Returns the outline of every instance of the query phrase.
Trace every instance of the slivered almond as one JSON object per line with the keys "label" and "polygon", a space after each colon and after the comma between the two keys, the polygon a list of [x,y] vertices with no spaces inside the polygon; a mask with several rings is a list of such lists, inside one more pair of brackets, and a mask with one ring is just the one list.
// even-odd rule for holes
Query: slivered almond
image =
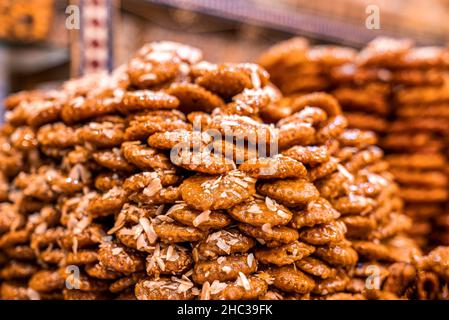
{"label": "slivered almond", "polygon": [[136,244],[138,250],[140,250],[146,247],[145,234],[141,234],[137,239]]}
{"label": "slivered almond", "polygon": [[149,243],[151,244],[155,243],[158,237],[155,231],[154,230],[153,226],[147,218],[143,217],[139,219],[139,222],[142,226],[147,236]]}
{"label": "slivered almond", "polygon": [[252,266],[254,262],[254,256],[251,252],[247,257],[247,263],[249,267],[253,267]]}
{"label": "slivered almond", "polygon": [[354,177],[343,165],[339,164],[337,166],[339,172],[343,175],[351,182],[353,182],[354,181]]}
{"label": "slivered almond", "polygon": [[210,293],[213,294],[217,294],[223,291],[227,286],[227,284],[219,281],[220,280],[217,280],[213,281],[212,285],[210,285]]}
{"label": "slivered almond", "polygon": [[226,261],[226,257],[222,256],[218,258],[217,261],[220,265],[221,264]]}
{"label": "slivered almond", "polygon": [[268,197],[265,198],[265,203],[267,207],[270,211],[276,212],[277,210],[277,206],[275,201]]}
{"label": "slivered almond", "polygon": [[264,213],[263,212],[257,204],[254,204],[250,206],[247,210],[247,212],[252,213],[256,213],[256,214],[260,213]]}
{"label": "slivered almond", "polygon": [[168,216],[174,212],[178,210],[182,209],[186,207],[186,203],[180,203],[176,204],[171,207],[170,208],[166,213],[167,217]]}
{"label": "slivered almond", "polygon": [[80,233],[90,224],[91,220],[88,216],[84,217],[76,223],[76,225],[73,231],[75,235]]}
{"label": "slivered almond", "polygon": [[210,296],[211,292],[210,283],[207,281],[203,284],[200,297],[200,300],[210,300]]}
{"label": "slivered almond", "polygon": [[142,226],[139,224],[138,224],[131,229],[133,229],[133,233],[134,239],[136,239],[141,236],[142,232],[144,231]]}
{"label": "slivered almond", "polygon": [[184,282],[182,283],[180,283],[178,287],[177,291],[181,293],[186,292],[192,288],[194,286],[193,283],[189,282],[191,283]]}
{"label": "slivered almond", "polygon": [[75,254],[77,254],[78,250],[78,238],[74,236],[73,238],[72,236],[72,252]]}
{"label": "slivered almond", "polygon": [[196,227],[205,222],[209,220],[211,211],[209,210],[205,210],[207,211],[204,211],[196,217],[193,221],[193,225]]}
{"label": "slivered almond", "polygon": [[277,214],[281,217],[287,219],[291,217],[285,212],[279,209],[278,211],[277,209]]}
{"label": "slivered almond", "polygon": [[243,287],[245,288],[245,290],[249,291],[251,288],[250,282],[249,281],[244,273],[240,272],[239,273],[239,278]]}
{"label": "slivered almond", "polygon": [[219,238],[216,243],[218,248],[219,248],[228,254],[231,252],[231,248],[223,239]]}
{"label": "slivered almond", "polygon": [[165,271],[165,264],[162,258],[158,257],[155,258],[157,265],[158,263],[159,268],[163,271]]}
{"label": "slivered almond", "polygon": [[271,224],[267,223],[265,224],[263,224],[261,228],[265,233],[269,233],[269,234],[273,232],[272,229],[272,228]]}
{"label": "slivered almond", "polygon": [[233,269],[229,266],[224,266],[220,269],[223,271],[227,273],[230,273],[232,270]]}
{"label": "slivered almond", "polygon": [[146,196],[151,197],[158,193],[162,188],[161,180],[158,178],[154,178],[156,179],[152,179],[148,185],[143,189],[142,193]]}
{"label": "slivered almond", "polygon": [[244,188],[247,188],[248,187],[248,183],[238,178],[235,178],[233,181],[240,186]]}
{"label": "slivered almond", "polygon": [[41,298],[38,292],[30,288],[28,288],[26,292],[26,293],[30,300],[41,300]]}
{"label": "slivered almond", "polygon": [[162,215],[163,209],[164,211],[165,205],[163,204],[161,205],[157,208],[157,209],[155,213],[156,216]]}
{"label": "slivered almond", "polygon": [[109,234],[113,234],[120,229],[125,225],[126,216],[124,213],[120,212],[118,215],[114,225],[107,233]]}
{"label": "slivered almond", "polygon": [[171,261],[172,256],[173,254],[174,248],[171,244],[167,249],[166,255],[166,259],[167,261]]}
{"label": "slivered almond", "polygon": [[123,250],[123,248],[117,247],[115,249],[114,247],[111,251],[113,255],[117,255],[121,253]]}

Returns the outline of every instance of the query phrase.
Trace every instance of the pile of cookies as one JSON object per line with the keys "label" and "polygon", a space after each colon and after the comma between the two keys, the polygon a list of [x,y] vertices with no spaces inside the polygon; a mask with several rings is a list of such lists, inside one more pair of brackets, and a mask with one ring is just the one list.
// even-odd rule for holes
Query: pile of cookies
{"label": "pile of cookies", "polygon": [[387,44],[381,39],[376,39],[361,52],[374,64],[387,68],[391,71],[393,81],[392,86],[392,112],[390,117],[391,121],[388,131],[382,142],[382,146],[389,155],[387,159],[391,166],[391,170],[401,187],[401,195],[406,204],[405,210],[409,216],[414,217],[414,224],[409,233],[424,246],[428,245],[429,240],[439,244],[449,245],[449,235],[442,230],[432,230],[432,221],[447,229],[449,225],[443,215],[445,202],[449,200],[446,149],[446,137],[449,133],[449,119],[447,115],[449,99],[449,52],[439,47],[414,47],[412,42],[408,40],[391,40]]}
{"label": "pile of cookies", "polygon": [[[276,45],[266,52],[260,59],[261,63],[269,72],[278,76],[271,79],[288,96],[284,98],[285,104],[289,104],[289,98],[299,96],[308,92],[307,88],[296,87],[290,90],[291,80],[296,74],[298,83],[304,78],[304,64],[313,66],[318,65],[322,75],[328,81],[325,86],[314,88],[332,93],[338,100],[345,112],[349,127],[373,131],[382,137],[379,144],[387,153],[386,159],[390,164],[390,170],[401,187],[401,195],[406,202],[405,211],[414,221],[410,234],[424,247],[429,246],[429,241],[445,245],[449,244],[448,231],[449,227],[448,216],[445,212],[444,204],[448,199],[448,183],[446,154],[449,125],[448,109],[449,91],[449,50],[438,47],[414,47],[412,41],[405,39],[394,39],[381,37],[375,39],[359,52],[350,54],[351,49],[337,46],[310,46],[303,38],[295,38]],[[320,62],[313,64],[311,57],[321,56]]]}
{"label": "pile of cookies", "polygon": [[[405,211],[414,221],[409,233],[424,249],[433,243],[448,245],[447,235],[443,230],[448,226],[444,214],[444,205],[448,200],[448,190],[447,159],[445,154],[446,144],[445,137],[449,131],[449,122],[444,112],[449,96],[449,52],[443,47],[415,47],[412,41],[407,39],[376,38],[359,53],[356,61],[358,65],[364,68],[376,68],[390,74],[387,80],[390,90],[390,111],[383,116],[388,128],[382,131],[382,137],[380,144],[387,154],[386,160],[390,163],[390,170],[401,187],[401,196],[405,202]],[[433,223],[440,226],[432,228]]]}
{"label": "pile of cookies", "polygon": [[328,45],[310,45],[305,38],[293,38],[274,46],[261,56],[259,62],[270,74],[272,81],[282,92],[287,97],[298,96],[316,91],[323,91],[332,93],[337,99],[345,112],[349,128],[354,128],[382,133],[387,129],[388,125],[387,117],[390,111],[389,103],[391,72],[384,68],[359,62],[358,52],[354,49],[342,46]]}
{"label": "pile of cookies", "polygon": [[347,118],[349,127],[373,131],[380,135],[386,132],[388,128],[388,117],[390,113],[390,106],[389,101],[391,93],[391,83],[392,77],[390,71],[380,66],[372,65],[363,60],[363,56],[361,52],[355,60],[338,67],[332,69],[329,74],[333,84],[332,93],[341,104]]}
{"label": "pile of cookies", "polygon": [[[57,90],[24,92],[13,95],[5,101],[8,111],[0,136],[0,293],[2,299],[351,299],[442,298],[440,278],[448,280],[447,259],[433,259],[448,255],[445,248],[423,258],[417,245],[402,233],[410,226],[410,219],[402,214],[402,203],[374,134],[356,129],[346,129],[347,122],[336,99],[326,93],[316,93],[284,99],[263,68],[254,64],[213,64],[203,61],[201,50],[177,43],[159,42],[146,45],[125,65],[118,68],[110,75],[95,75],[68,81]],[[410,277],[411,271],[428,273],[429,277]]]}
{"label": "pile of cookies", "polygon": [[[372,145],[376,143],[376,136],[373,132],[351,129],[345,131],[340,137],[340,143],[343,148],[340,152],[339,163],[344,164],[348,161],[367,161],[371,164],[364,164],[362,171],[357,166],[349,172],[360,182],[364,181],[368,185],[374,181],[378,183],[385,178],[384,187],[376,183],[378,190],[371,194],[371,206],[365,200],[359,201],[360,208],[346,211],[338,202],[332,202],[334,206],[339,212],[347,215],[342,218],[348,229],[346,236],[352,243],[352,247],[357,250],[360,258],[356,273],[366,269],[370,271],[374,269],[387,278],[390,268],[397,278],[399,272],[416,271],[410,260],[419,250],[412,240],[403,235],[397,236],[402,230],[409,229],[410,221],[402,215],[402,204],[397,186],[392,182],[393,178],[388,171],[388,163],[382,159],[382,152]],[[260,59],[263,66],[272,72],[278,70],[285,70],[287,65],[292,69],[292,57],[298,58],[298,52],[305,52],[304,44],[296,38],[272,47]],[[308,105],[316,105],[309,100],[310,94],[300,90],[282,98],[271,108],[271,115],[282,118]],[[428,279],[414,277],[409,277],[406,284],[392,284],[399,279],[392,278],[384,283],[389,292],[393,292],[400,296],[405,294],[410,297],[425,296],[433,296],[422,292],[417,295],[416,288],[422,288],[421,282]],[[361,184],[352,185],[352,180],[345,181],[342,174],[340,180],[336,179],[336,185],[342,185],[347,188],[346,195],[351,201],[353,206],[358,200],[358,192],[354,193],[350,190],[360,190]],[[334,56],[339,57],[340,48],[319,46],[322,53],[325,49],[328,54],[327,60]],[[350,288],[362,288],[365,283],[355,277],[350,282]],[[351,158],[351,148],[355,148],[361,153],[356,156],[357,160]],[[365,78],[360,72],[356,82],[362,83]],[[351,139],[357,137],[361,142],[354,143]],[[372,231],[379,227],[384,231]],[[373,263],[373,261],[382,261],[383,263]],[[333,70],[328,70],[329,74],[333,74]],[[344,65],[335,68],[343,69]],[[325,95],[315,93],[314,96]],[[395,259],[387,258],[394,255]],[[330,194],[326,198],[333,198]],[[372,192],[376,189],[369,188]],[[368,207],[374,206],[374,210]],[[332,86],[326,89],[331,90]]]}
{"label": "pile of cookies", "polygon": [[[321,45],[311,46],[306,39],[297,37],[280,43],[275,45],[265,52],[259,59],[259,64],[265,68],[270,74],[272,82],[277,85],[283,94],[288,96],[296,94],[307,93],[318,91],[329,91],[333,86],[333,82],[330,76],[333,70],[353,62],[357,54],[356,50],[349,47]],[[348,80],[347,76],[342,80]]]}

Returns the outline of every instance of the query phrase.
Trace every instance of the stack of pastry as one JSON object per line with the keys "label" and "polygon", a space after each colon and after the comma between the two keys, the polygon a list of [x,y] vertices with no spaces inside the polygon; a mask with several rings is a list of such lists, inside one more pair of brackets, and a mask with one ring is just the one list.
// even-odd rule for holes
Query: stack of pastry
{"label": "stack of pastry", "polygon": [[[380,241],[378,240],[390,237],[386,234],[374,232],[376,245],[364,243],[363,239],[373,237],[369,233],[377,218],[387,215],[389,210],[395,211],[400,209],[399,192],[394,184],[390,183],[390,187],[382,190],[389,195],[389,199],[382,202],[372,214],[366,215],[366,212],[360,216],[350,216],[343,218],[349,230],[346,237],[354,241],[354,248],[359,248],[359,254],[363,260],[371,256],[363,257],[363,246],[367,246],[375,258],[383,261],[388,260],[388,253],[398,256],[402,256],[400,263],[391,265],[392,271],[392,280],[400,273],[409,273],[406,283],[399,285],[393,284],[393,280],[386,281],[387,291],[394,292],[398,295],[406,295],[410,297],[435,297],[435,294],[427,294],[422,291],[422,284],[428,281],[433,282],[437,277],[433,274],[430,280],[425,277],[416,277],[416,267],[408,263],[414,252],[418,252],[415,243],[406,237],[402,236]],[[358,84],[379,84],[388,92],[392,90],[398,90],[399,79],[408,79],[406,74],[391,70],[391,64],[396,60],[398,56],[407,51],[400,46],[408,46],[409,42],[381,38],[372,43],[358,55],[353,64],[347,64],[332,68],[329,73],[331,77],[341,83],[342,88],[346,87],[347,83]],[[260,61],[269,70],[276,73],[276,69],[292,60],[291,56],[297,56],[301,49],[304,53],[306,46],[299,47],[295,44],[302,43],[296,39],[287,41],[268,50],[262,57]],[[422,166],[419,168],[437,168],[441,170],[446,168],[444,157],[436,155],[428,155],[428,162],[418,155],[391,155],[386,157],[391,164],[393,173],[399,175],[398,168],[404,168],[407,172],[410,167]],[[374,94],[366,94],[365,98],[367,105],[374,99],[382,102],[373,104],[383,108],[376,108],[382,116],[374,116],[370,113],[359,123],[353,122],[353,126],[361,128],[368,128],[379,133],[385,132],[388,127],[388,94],[381,98]],[[308,105],[308,100],[295,93],[283,97],[275,107],[270,108],[270,116],[280,118],[290,114],[299,106]],[[416,216],[410,213],[409,209],[420,211],[427,220],[426,223],[429,227],[429,219],[424,214],[437,214],[442,209],[438,206],[420,205],[413,204],[406,207],[408,213],[416,220]],[[355,132],[374,141],[375,137],[372,133],[355,130],[350,130],[342,134],[350,137]],[[390,215],[392,229],[396,222],[400,225],[410,223],[400,215],[398,219]],[[382,160],[374,166],[375,174],[379,170],[387,170],[388,164]],[[383,248],[382,242],[387,243],[393,246],[397,244],[409,248],[398,250]],[[351,224],[364,227],[359,234],[351,232]],[[411,234],[416,238],[416,232],[421,226],[417,218],[417,224],[411,228]],[[417,237],[421,245],[429,238],[429,233],[422,237]],[[383,268],[382,274],[388,274],[388,267],[377,265]],[[358,93],[354,91],[348,98],[356,99]],[[367,159],[376,152],[365,152]],[[352,114],[351,107],[347,105],[346,113]],[[345,104],[345,99],[338,95],[341,103]],[[428,286],[434,288],[441,288],[439,284]],[[440,224],[445,224],[444,218],[439,218]],[[440,175],[444,183],[447,177]],[[374,117],[378,117],[378,121],[373,121]],[[387,174],[391,182],[391,174]],[[332,92],[338,93],[338,88]],[[360,281],[352,280],[354,284]],[[334,88],[339,86],[337,81]],[[373,247],[377,247],[376,254]],[[336,209],[341,210],[337,204]],[[277,83],[282,88],[282,83]],[[377,158],[382,158],[378,153]],[[443,286],[446,280],[442,280]],[[421,292],[417,293],[418,287]]]}
{"label": "stack of pastry", "polygon": [[270,74],[272,82],[286,95],[306,93],[317,91],[324,91],[330,89],[332,84],[329,74],[330,70],[335,67],[353,61],[356,55],[356,50],[349,48],[323,45],[312,47],[306,39],[297,37],[280,43],[275,45],[260,57],[259,64],[265,68]]}
{"label": "stack of pastry", "polygon": [[389,101],[391,75],[388,70],[377,66],[361,64],[357,63],[357,51],[348,47],[332,45],[310,45],[305,38],[293,38],[274,46],[261,56],[259,63],[270,73],[272,82],[278,87],[286,97],[286,104],[290,97],[317,91],[331,92],[337,99],[345,112],[349,128],[354,128],[373,131],[377,133],[383,133],[387,127],[387,118],[389,111]]}
{"label": "stack of pastry", "polygon": [[424,248],[431,239],[443,244],[448,244],[447,237],[444,233],[436,230],[432,231],[432,220],[436,220],[440,225],[446,225],[442,216],[444,204],[448,199],[448,177],[446,172],[447,164],[444,138],[449,132],[449,120],[446,115],[449,98],[449,87],[448,68],[449,64],[448,53],[441,47],[414,47],[409,40],[375,39],[360,53],[360,58],[365,63],[388,68],[391,72],[393,91],[391,121],[388,131],[381,144],[388,154],[387,160],[390,164],[391,170],[401,187],[401,195],[406,204],[405,212],[415,220],[410,233]]}
{"label": "stack of pastry", "polygon": [[[292,104],[286,105],[279,92],[270,84],[267,72],[255,64],[213,64],[203,61],[199,49],[171,42],[146,44],[125,66],[120,67],[111,75],[97,75],[69,81],[56,91],[18,93],[7,100],[7,124],[2,128],[0,158],[2,201],[0,208],[0,294],[2,299],[353,299],[413,297],[407,290],[397,289],[397,282],[407,270],[397,267],[420,263],[434,273],[443,269],[440,265],[426,264],[414,243],[400,234],[409,226],[409,219],[401,213],[401,203],[373,134],[357,130],[346,130],[346,120],[337,101],[330,95],[318,93],[291,98]],[[408,289],[416,284],[407,282]]]}
{"label": "stack of pastry", "polygon": [[[305,92],[301,90],[289,90],[295,73],[299,82],[304,78],[305,62],[299,65],[298,61],[303,61],[319,48],[327,48],[327,58],[320,62],[323,77],[328,80],[328,85],[313,89],[325,90],[333,93],[343,108],[348,122],[348,127],[374,131],[381,136],[380,145],[387,153],[386,159],[391,165],[390,169],[401,186],[401,193],[406,203],[405,212],[415,220],[410,232],[422,246],[426,247],[430,240],[442,244],[449,244],[447,233],[449,222],[444,210],[444,204],[448,197],[447,159],[444,152],[447,144],[445,137],[449,131],[448,105],[449,86],[448,77],[448,52],[444,48],[434,47],[414,47],[412,41],[405,39],[394,39],[381,37],[374,40],[356,55],[342,55],[347,49],[343,47],[327,46],[310,47],[305,40],[296,38],[281,43],[268,50],[260,59],[261,63],[269,72],[279,76],[271,80],[282,89],[285,96],[278,109],[270,113],[281,117],[288,113],[288,106],[294,103],[293,99]],[[317,69],[315,65],[309,61],[313,69]]]}
{"label": "stack of pastry", "polygon": [[387,69],[376,66],[359,63],[356,61],[334,68],[330,71],[330,78],[332,79],[333,87],[332,93],[341,104],[347,118],[349,127],[365,130],[369,130],[381,135],[388,129],[388,116],[390,112],[390,107],[389,102],[391,91],[390,83],[391,79],[391,74]]}
{"label": "stack of pastry", "polygon": [[[445,153],[445,138],[449,129],[446,106],[449,96],[448,52],[444,48],[436,47],[415,47],[412,41],[405,39],[376,38],[359,53],[357,60],[359,66],[385,69],[390,73],[391,105],[388,128],[380,144],[388,155],[386,159],[390,164],[390,170],[401,187],[401,196],[405,202],[405,212],[413,218],[414,223],[409,232],[425,249],[431,242],[448,245],[447,234],[443,231],[448,227],[444,214],[444,204],[448,199],[447,159]],[[435,223],[436,229],[432,228]]]}

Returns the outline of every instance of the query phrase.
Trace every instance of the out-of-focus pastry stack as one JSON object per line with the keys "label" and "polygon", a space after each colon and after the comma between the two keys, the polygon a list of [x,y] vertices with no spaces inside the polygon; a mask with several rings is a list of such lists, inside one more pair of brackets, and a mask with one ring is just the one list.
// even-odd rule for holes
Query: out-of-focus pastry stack
{"label": "out-of-focus pastry stack", "polygon": [[[373,131],[377,133],[384,133],[388,125],[387,118],[390,110],[389,104],[391,73],[386,69],[378,66],[358,64],[357,59],[358,52],[351,48],[334,45],[310,45],[306,39],[300,38],[294,38],[275,45],[263,54],[259,61],[270,73],[272,82],[277,85],[286,97],[284,102],[288,104],[288,98],[315,91],[323,91],[330,92],[336,97],[343,109],[348,122],[348,127]],[[275,62],[270,60],[271,52],[277,52],[279,60]]]}
{"label": "out-of-focus pastry stack", "polygon": [[354,49],[340,46],[324,45],[311,46],[305,38],[292,38],[292,39],[282,42],[272,47],[260,57],[259,62],[270,74],[272,82],[278,86],[285,96],[298,95],[318,91],[329,91],[333,86],[332,80],[329,75],[333,69],[348,63],[352,63],[356,59],[357,51]]}
{"label": "out-of-focus pastry stack", "polygon": [[[380,138],[379,143],[387,155],[385,159],[390,165],[390,169],[401,188],[401,195],[405,202],[405,211],[414,221],[410,234],[426,249],[430,243],[448,244],[449,239],[447,233],[449,221],[445,206],[448,199],[447,148],[447,137],[449,129],[449,103],[448,50],[440,47],[415,47],[412,41],[405,39],[394,39],[381,37],[375,39],[359,52],[355,54],[345,47],[331,46],[310,46],[305,39],[295,38],[274,46],[261,57],[261,63],[269,72],[277,75],[271,79],[286,95],[275,114],[281,116],[288,111],[287,105],[292,104],[292,99],[306,92],[299,86],[292,87],[295,82],[302,83],[308,63],[312,65],[310,69],[319,70],[322,78],[327,80],[325,85],[313,88],[332,92],[341,105],[348,121],[348,127],[377,132]],[[277,52],[279,60],[275,63],[268,58],[272,52]],[[323,52],[327,53],[325,60]],[[296,81],[293,74],[297,75]]]}
{"label": "out-of-focus pastry stack", "polygon": [[449,57],[447,51],[439,47],[415,47],[411,41],[379,38],[374,40],[363,49],[359,55],[359,63],[366,65],[372,65],[388,69],[391,73],[391,83],[392,93],[390,123],[386,134],[381,141],[381,145],[388,155],[386,159],[390,164],[390,170],[394,175],[401,188],[401,196],[405,202],[405,212],[414,219],[414,223],[409,232],[424,248],[431,242],[448,244],[447,235],[441,230],[433,229],[432,222],[438,223],[440,227],[446,227],[443,214],[445,203],[448,199],[448,178],[446,170],[448,165],[445,152],[445,137],[449,132],[448,104],[449,98]]}
{"label": "out-of-focus pastry stack", "polygon": [[[424,66],[417,63],[415,58],[414,70],[405,69],[405,62],[400,66],[393,67],[399,58],[409,53],[412,47],[411,41],[380,38],[370,43],[353,61],[330,69],[329,76],[336,81],[326,89],[334,92],[344,107],[345,112],[350,114],[357,108],[363,109],[361,101],[366,101],[366,118],[358,124],[353,121],[352,126],[371,129],[381,135],[382,142],[386,143],[391,154],[377,164],[372,166],[376,172],[392,167],[392,172],[407,194],[411,185],[426,185],[427,181],[439,180],[440,191],[445,195],[446,177],[443,170],[448,167],[443,153],[427,154],[428,162],[423,154],[414,154],[413,137],[402,139],[402,149],[391,148],[391,140],[395,140],[394,135],[400,130],[400,120],[393,120],[400,117],[390,109],[389,98],[392,93],[394,99],[401,90],[407,90],[411,85],[428,78],[444,92],[445,69],[439,70],[439,83],[436,79],[435,73],[430,70],[428,75]],[[347,238],[353,241],[353,247],[357,249],[362,262],[372,254],[381,260],[387,260],[388,252],[398,255],[403,254],[400,261],[387,266],[374,264],[387,278],[384,283],[385,291],[392,292],[398,295],[419,298],[447,298],[447,283],[445,278],[435,273],[431,274],[416,269],[416,253],[419,252],[414,239],[418,240],[419,245],[425,248],[430,237],[432,216],[442,217],[442,205],[447,197],[433,199],[424,195],[418,200],[405,197],[406,201],[405,211],[417,222],[408,231],[413,240],[404,235],[379,242],[379,238],[375,241],[376,245],[363,243],[363,238],[372,236],[368,230],[351,234],[351,222],[369,228],[369,221],[377,220],[369,218],[385,215],[385,208],[401,207],[400,193],[398,189],[391,191],[393,198],[387,201],[385,206],[381,204],[372,216],[364,214],[343,218],[348,228]],[[296,60],[290,57],[309,51],[307,46],[297,46],[302,43],[298,39],[287,41],[273,47],[264,54],[260,60],[263,66],[275,74],[278,67]],[[300,91],[284,96],[273,109],[271,116],[285,117],[300,105],[307,105],[306,100],[301,98],[304,93]],[[372,85],[385,89],[364,95],[363,100],[355,89],[357,85],[367,84],[362,91]],[[445,52],[437,48],[419,48],[415,55],[429,57],[428,51],[439,54],[440,64],[444,56]],[[436,140],[441,148],[436,151],[443,151],[444,140],[440,130],[442,125],[428,131],[436,130]],[[384,243],[403,246],[402,250],[380,249]],[[355,130],[360,136],[375,138],[372,133]],[[417,171],[421,174],[414,180],[409,180],[400,173],[405,173],[408,178]],[[350,286],[357,287],[358,280],[352,278]],[[423,290],[426,282],[431,289],[427,294]],[[283,84],[273,79],[274,83],[283,89]],[[401,219],[397,220],[399,225],[409,223]],[[440,225],[444,225],[444,218],[439,218]],[[374,112],[375,116],[381,121],[372,121]],[[351,130],[341,136],[351,136]],[[436,263],[445,266],[447,260]],[[363,158],[370,159],[369,151]],[[382,238],[382,232],[375,235]],[[390,127],[389,119],[394,121]],[[413,132],[411,128],[404,133]],[[347,95],[340,92],[352,92]],[[397,280],[399,275],[404,280]],[[375,123],[383,125],[370,125]],[[389,179],[393,177],[388,173]],[[341,210],[337,204],[336,209]],[[365,244],[368,249],[364,251]],[[445,248],[439,251],[444,252]]]}
{"label": "out-of-focus pastry stack", "polygon": [[372,131],[380,135],[384,134],[388,127],[388,117],[390,113],[390,103],[389,103],[391,91],[390,83],[391,79],[391,74],[387,69],[380,66],[372,65],[358,62],[358,58],[350,62],[338,67],[333,68],[329,73],[333,86],[332,93],[341,104],[347,118],[349,127]]}

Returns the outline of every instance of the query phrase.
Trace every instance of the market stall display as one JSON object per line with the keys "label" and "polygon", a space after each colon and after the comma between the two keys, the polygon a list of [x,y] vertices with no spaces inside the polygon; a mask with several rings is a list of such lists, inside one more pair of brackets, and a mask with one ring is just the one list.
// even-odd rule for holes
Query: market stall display
{"label": "market stall display", "polygon": [[172,42],[146,44],[126,65],[117,68],[111,75],[93,75],[68,81],[57,90],[22,92],[7,98],[7,123],[1,129],[0,240],[0,297],[6,299],[351,299],[446,298],[448,275],[444,259],[434,259],[449,254],[443,247],[424,257],[415,242],[404,234],[412,222],[402,212],[402,203],[374,133],[346,128],[347,122],[336,99],[326,93],[313,93],[297,97],[283,97],[271,83],[267,72],[256,64],[212,64],[204,61],[200,49]]}
{"label": "market stall display", "polygon": [[[447,220],[445,212],[445,203],[448,199],[448,184],[446,151],[447,147],[446,138],[449,126],[446,113],[449,91],[449,51],[442,47],[416,47],[411,40],[380,37],[367,44],[359,53],[347,47],[328,45],[311,46],[304,38],[295,38],[276,45],[265,53],[259,61],[273,76],[272,80],[287,97],[298,97],[312,90],[320,90],[332,93],[342,106],[350,128],[376,131],[380,138],[379,144],[386,152],[391,172],[401,187],[401,196],[405,202],[405,213],[415,221],[408,233],[427,250],[436,244],[447,245]],[[321,84],[309,88],[303,86],[311,81],[305,70],[321,75]]]}

